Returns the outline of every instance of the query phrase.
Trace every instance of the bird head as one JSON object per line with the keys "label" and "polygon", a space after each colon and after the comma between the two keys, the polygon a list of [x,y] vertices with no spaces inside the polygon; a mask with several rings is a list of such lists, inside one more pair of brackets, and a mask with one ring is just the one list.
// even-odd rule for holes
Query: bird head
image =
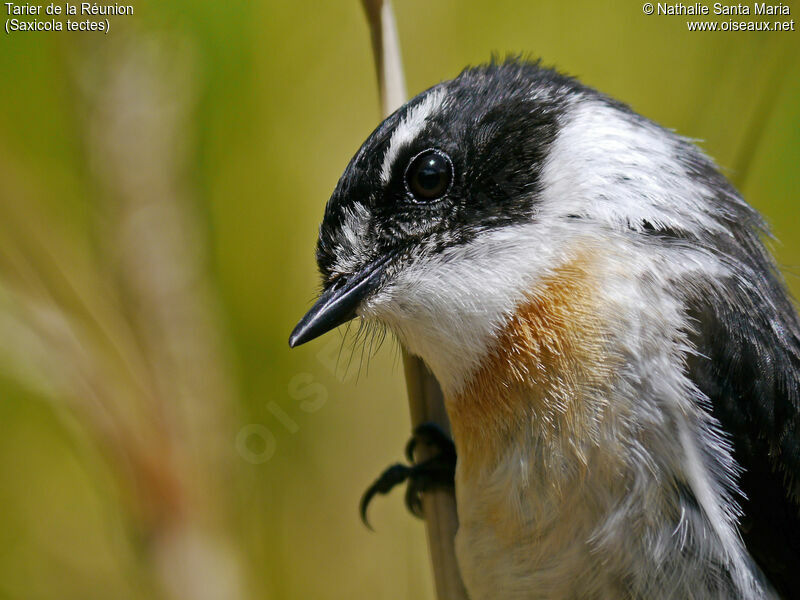
{"label": "bird head", "polygon": [[406,348],[426,361],[446,389],[455,389],[479,363],[506,322],[537,281],[556,271],[575,251],[599,252],[620,240],[655,239],[657,234],[700,237],[725,229],[718,211],[698,208],[720,195],[715,169],[691,144],[632,112],[629,108],[572,79],[534,63],[512,60],[471,69],[418,95],[380,124],[349,163],[326,207],[317,247],[317,259],[324,286],[320,298],[291,333],[290,346],[302,344],[357,316],[389,326]]}

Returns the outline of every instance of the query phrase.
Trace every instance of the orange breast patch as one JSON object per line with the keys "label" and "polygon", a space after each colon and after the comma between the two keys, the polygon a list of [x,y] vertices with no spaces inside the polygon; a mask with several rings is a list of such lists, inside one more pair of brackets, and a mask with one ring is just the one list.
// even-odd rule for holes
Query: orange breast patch
{"label": "orange breast patch", "polygon": [[[601,284],[592,273],[591,257],[581,257],[558,269],[553,275],[538,283],[500,332],[493,349],[461,393],[448,399],[448,409],[462,466],[467,469],[478,468],[499,457],[505,444],[520,434],[519,429],[526,427],[547,436],[561,447],[572,447],[580,453],[580,440],[592,435],[593,421],[602,410],[595,392],[607,383],[613,371],[613,365],[606,349],[608,329],[598,304],[597,286]],[[588,397],[592,397],[592,406],[587,405]]]}

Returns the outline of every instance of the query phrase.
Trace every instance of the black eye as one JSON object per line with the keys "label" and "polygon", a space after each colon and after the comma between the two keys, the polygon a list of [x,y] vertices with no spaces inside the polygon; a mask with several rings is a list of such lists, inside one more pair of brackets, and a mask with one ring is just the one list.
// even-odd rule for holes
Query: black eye
{"label": "black eye", "polygon": [[408,189],[416,200],[425,202],[439,199],[447,193],[453,178],[453,166],[448,156],[438,150],[426,150],[414,157],[406,170],[405,177]]}

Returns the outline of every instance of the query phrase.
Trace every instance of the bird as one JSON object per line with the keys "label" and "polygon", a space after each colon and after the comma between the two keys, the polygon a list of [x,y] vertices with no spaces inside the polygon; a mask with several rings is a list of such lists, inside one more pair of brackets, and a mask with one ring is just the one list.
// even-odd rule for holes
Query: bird
{"label": "bird", "polygon": [[[535,60],[511,57],[473,66],[417,95],[378,125],[349,162],[325,208],[316,250],[323,291],[289,338],[293,348],[355,318],[389,331],[408,352],[421,358],[441,384],[454,446],[427,477],[454,486],[459,524],[455,544],[458,566],[471,599],[745,599],[800,598],[800,323],[794,303],[766,245],[768,226],[695,142],[642,117],[627,105]],[[386,489],[416,472],[409,468],[382,481]]]}

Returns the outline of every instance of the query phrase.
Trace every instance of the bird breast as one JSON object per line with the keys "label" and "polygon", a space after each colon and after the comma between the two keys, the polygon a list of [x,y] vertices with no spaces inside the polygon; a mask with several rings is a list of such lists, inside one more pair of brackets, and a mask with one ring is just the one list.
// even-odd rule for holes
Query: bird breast
{"label": "bird breast", "polygon": [[[458,542],[459,561],[471,592],[476,598],[501,597],[529,597],[532,589],[548,598],[580,597],[590,589],[606,597],[622,597],[613,579],[606,580],[603,569],[589,568],[594,558],[586,541],[613,501],[612,496],[624,481],[621,456],[614,450],[609,394],[620,359],[610,347],[611,320],[600,298],[597,263],[590,255],[582,255],[559,267],[552,275],[538,282],[502,329],[492,350],[461,393],[446,400],[459,456],[456,482],[460,523]],[[498,588],[509,592],[497,597]]]}

